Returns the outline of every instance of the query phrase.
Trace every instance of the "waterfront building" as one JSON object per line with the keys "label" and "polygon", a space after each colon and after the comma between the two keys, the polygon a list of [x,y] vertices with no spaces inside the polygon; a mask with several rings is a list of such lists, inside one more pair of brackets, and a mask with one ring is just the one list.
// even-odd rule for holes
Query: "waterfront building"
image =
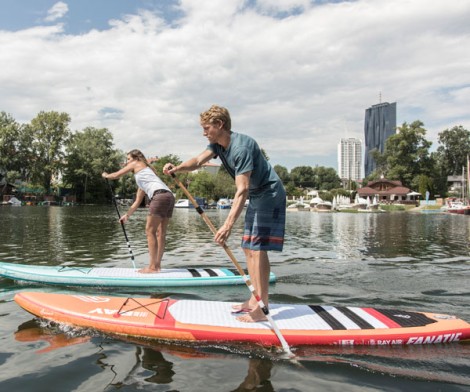
{"label": "waterfront building", "polygon": [[338,174],[343,183],[351,181],[359,182],[362,178],[362,142],[360,139],[352,138],[341,138],[338,147]]}
{"label": "waterfront building", "polygon": [[416,204],[421,196],[419,193],[412,191],[401,183],[401,181],[395,180],[389,180],[381,177],[379,180],[369,182],[366,186],[357,190],[357,193],[360,198],[368,199],[376,199],[378,203],[389,203],[412,204]]}
{"label": "waterfront building", "polygon": [[366,109],[365,114],[364,132],[365,140],[365,150],[364,161],[365,177],[369,176],[376,168],[376,163],[370,154],[372,150],[377,150],[382,153],[384,152],[385,144],[387,138],[396,133],[396,103],[390,103],[386,102],[378,104]]}

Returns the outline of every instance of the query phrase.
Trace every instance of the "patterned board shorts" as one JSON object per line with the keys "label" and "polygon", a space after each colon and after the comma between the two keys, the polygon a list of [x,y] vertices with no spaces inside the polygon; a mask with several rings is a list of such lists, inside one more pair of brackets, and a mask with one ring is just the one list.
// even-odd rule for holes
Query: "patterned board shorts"
{"label": "patterned board shorts", "polygon": [[149,215],[156,216],[163,218],[171,218],[172,216],[175,203],[175,198],[172,193],[167,191],[160,190],[155,192],[150,202],[149,207]]}
{"label": "patterned board shorts", "polygon": [[264,201],[264,197],[257,200],[250,199],[245,216],[245,226],[241,244],[242,248],[253,250],[272,251],[282,251],[283,247],[285,230],[286,208],[285,196],[277,200],[276,204]]}

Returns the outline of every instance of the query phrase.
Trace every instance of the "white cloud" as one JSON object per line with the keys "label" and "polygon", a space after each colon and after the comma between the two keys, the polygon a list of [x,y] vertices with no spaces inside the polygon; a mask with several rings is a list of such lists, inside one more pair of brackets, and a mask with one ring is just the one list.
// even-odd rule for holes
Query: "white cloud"
{"label": "white cloud", "polygon": [[170,25],[156,14],[146,10],[111,22],[108,30],[92,30],[82,35],[66,35],[60,26],[38,27],[16,32],[0,31],[0,109],[10,113],[17,121],[28,122],[42,110],[64,111],[72,115],[72,129],[82,129],[87,126],[106,127],[114,134],[115,145],[124,150],[139,148],[148,156],[174,153],[185,159],[203,150],[206,144],[199,126],[199,113],[215,102],[231,110],[234,130],[253,135],[267,152],[273,163],[293,167],[299,164],[336,166],[336,147],[341,137],[363,137],[364,110],[377,102],[381,91],[383,101],[397,102],[399,123],[420,120],[424,122],[430,140],[437,140],[437,133],[456,124],[470,129],[470,53],[466,48],[470,47],[470,2],[463,0],[445,1],[409,0],[367,0],[330,4],[311,4],[305,1],[283,1],[278,11],[303,10],[280,19],[259,11],[276,3],[265,0],[252,7],[244,0],[226,0],[223,7],[214,7],[213,0],[182,1],[179,5],[183,17]]}
{"label": "white cloud", "polygon": [[65,3],[60,1],[56,3],[47,11],[47,16],[44,20],[47,22],[53,22],[64,17],[67,14],[68,10],[68,5]]}

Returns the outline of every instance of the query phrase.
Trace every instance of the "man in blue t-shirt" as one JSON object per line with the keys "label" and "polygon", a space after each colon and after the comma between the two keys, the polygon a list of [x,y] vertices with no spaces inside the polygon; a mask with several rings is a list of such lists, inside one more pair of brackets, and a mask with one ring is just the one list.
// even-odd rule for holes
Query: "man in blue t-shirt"
{"label": "man in blue t-shirt", "polygon": [[[200,114],[200,122],[203,129],[203,134],[209,141],[207,149],[197,156],[188,160],[176,166],[168,162],[163,169],[167,175],[179,171],[194,171],[213,158],[219,157],[227,171],[235,179],[236,191],[231,209],[224,223],[217,232],[214,238],[216,242],[221,245],[225,244],[235,223],[243,210],[246,200],[250,199],[245,216],[245,227],[241,245],[245,255],[250,279],[254,288],[265,305],[268,306],[270,265],[267,251],[271,250],[282,251],[284,239],[286,204],[286,194],[280,179],[264,156],[255,140],[249,136],[237,133],[231,131],[231,119],[228,109],[214,105],[210,109]],[[244,322],[254,322],[266,320],[265,315],[258,305],[257,299],[252,296],[242,304],[234,306],[233,311],[241,314],[237,319]]]}

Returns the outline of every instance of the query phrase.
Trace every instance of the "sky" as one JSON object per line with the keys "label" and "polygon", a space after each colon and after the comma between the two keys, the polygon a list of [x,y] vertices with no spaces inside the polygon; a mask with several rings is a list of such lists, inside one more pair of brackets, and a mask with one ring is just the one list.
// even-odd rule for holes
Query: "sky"
{"label": "sky", "polygon": [[358,0],[354,1],[296,0],[0,0],[0,109],[20,123],[28,123],[42,111],[67,112],[71,117],[70,130],[80,131],[87,127],[106,128],[113,134],[115,147],[125,151],[138,148],[148,157],[174,154],[185,160],[202,152],[207,144],[199,123],[199,114],[215,103],[228,108],[232,118],[232,131],[253,135],[273,163],[290,169],[298,166],[324,166],[337,168],[337,147],[341,138],[364,138],[365,109],[381,102],[397,102],[397,125],[421,120],[427,132],[426,136],[436,150],[439,132],[459,125],[470,128],[470,0]]}

